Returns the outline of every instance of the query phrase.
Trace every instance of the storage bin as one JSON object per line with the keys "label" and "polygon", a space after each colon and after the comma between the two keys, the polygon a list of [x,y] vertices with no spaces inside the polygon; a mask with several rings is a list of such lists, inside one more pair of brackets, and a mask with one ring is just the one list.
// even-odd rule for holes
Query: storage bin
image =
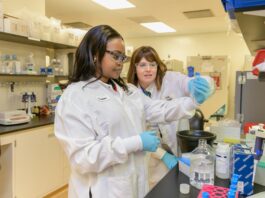
{"label": "storage bin", "polygon": [[3,29],[3,18],[0,17],[0,30],[2,33]]}
{"label": "storage bin", "polygon": [[4,14],[3,9],[3,5],[1,0],[0,1],[0,17],[2,20],[3,16],[3,12]]}
{"label": "storage bin", "polygon": [[18,35],[25,36],[27,37],[28,35],[28,27],[27,23],[21,20],[15,18],[7,17],[9,18],[4,18],[4,32],[5,32]]}
{"label": "storage bin", "polygon": [[42,38],[41,37],[41,23],[37,21],[28,21],[29,31],[29,37],[35,38],[38,39]]}

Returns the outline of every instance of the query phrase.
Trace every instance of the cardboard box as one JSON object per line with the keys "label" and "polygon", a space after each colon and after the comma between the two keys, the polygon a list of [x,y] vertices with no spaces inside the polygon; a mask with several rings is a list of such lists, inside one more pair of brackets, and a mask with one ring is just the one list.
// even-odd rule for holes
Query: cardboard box
{"label": "cardboard box", "polygon": [[3,12],[4,14],[3,9],[3,5],[1,0],[0,1],[0,18],[3,18]]}
{"label": "cardboard box", "polygon": [[3,31],[3,17],[4,19],[3,14],[3,5],[1,0],[0,1],[0,31]]}
{"label": "cardboard box", "polygon": [[4,32],[28,37],[28,25],[23,21],[19,19],[8,17],[9,18],[4,18]]}
{"label": "cardboard box", "polygon": [[241,195],[248,196],[253,194],[253,183],[254,163],[254,155],[251,151],[251,148],[250,148],[245,145],[237,144],[232,147],[232,174],[239,174],[238,189]]}
{"label": "cardboard box", "polygon": [[229,143],[239,143],[240,141],[241,131],[241,127],[223,126],[210,126],[210,132],[215,133],[217,137],[216,141],[218,142],[222,142],[223,141]]}
{"label": "cardboard box", "polygon": [[1,32],[5,31],[3,29],[3,18],[0,17],[0,32]]}

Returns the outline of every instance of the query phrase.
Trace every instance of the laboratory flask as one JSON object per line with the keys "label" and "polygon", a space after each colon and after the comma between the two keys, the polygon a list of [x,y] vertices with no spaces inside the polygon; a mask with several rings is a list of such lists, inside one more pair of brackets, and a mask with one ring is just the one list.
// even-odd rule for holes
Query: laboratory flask
{"label": "laboratory flask", "polygon": [[214,162],[215,160],[212,148],[208,145],[206,140],[204,139],[199,139],[199,143],[198,147],[193,150],[192,153],[191,157],[190,178],[190,184],[199,189],[201,189],[204,183],[205,184],[214,184]]}

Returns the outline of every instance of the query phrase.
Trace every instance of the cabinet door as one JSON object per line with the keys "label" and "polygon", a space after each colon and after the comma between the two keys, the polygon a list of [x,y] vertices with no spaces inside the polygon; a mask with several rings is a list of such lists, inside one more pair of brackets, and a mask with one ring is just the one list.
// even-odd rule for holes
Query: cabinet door
{"label": "cabinet door", "polygon": [[13,159],[14,145],[14,138],[11,136],[0,136],[0,197],[5,197],[12,198],[13,196],[13,185],[14,171],[13,167],[14,163]]}
{"label": "cabinet door", "polygon": [[52,124],[47,126],[41,127],[24,131],[23,131],[16,136],[16,147],[15,152],[16,156],[15,167],[15,178],[16,198],[32,198],[41,197],[52,191],[59,187],[62,180],[62,157],[60,153],[59,146],[58,142],[53,135],[53,128]]}
{"label": "cabinet door", "polygon": [[40,127],[24,131],[23,131],[16,136],[15,159],[15,196],[18,198],[25,198],[23,197],[32,198],[41,197],[42,193],[44,193],[45,184],[43,174],[44,176],[44,168],[46,163],[44,159],[45,149],[44,141],[46,137],[46,131],[50,128],[44,127]]}
{"label": "cabinet door", "polygon": [[61,146],[56,138],[54,134],[53,126],[51,126],[49,131],[48,129],[47,131],[44,140],[45,147],[44,152],[43,160],[45,161],[45,167],[43,167],[44,171],[43,172],[44,175],[42,177],[44,178],[45,188],[45,194],[49,193],[55,190],[63,185],[63,167]]}

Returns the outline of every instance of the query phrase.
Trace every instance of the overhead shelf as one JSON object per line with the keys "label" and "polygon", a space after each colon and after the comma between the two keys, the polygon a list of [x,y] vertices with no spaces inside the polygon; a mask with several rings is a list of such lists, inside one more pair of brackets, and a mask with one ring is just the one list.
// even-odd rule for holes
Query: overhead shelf
{"label": "overhead shelf", "polygon": [[0,73],[0,76],[10,76],[15,77],[13,76],[20,77],[45,77],[46,79],[47,75],[32,74],[14,74]]}
{"label": "overhead shelf", "polygon": [[256,55],[256,51],[260,49],[265,49],[265,15],[261,16],[253,15],[253,13],[246,11],[254,11],[259,10],[265,13],[265,1],[263,0],[222,0],[225,9],[228,13],[229,15],[231,20],[236,20],[243,36],[246,43],[252,55]]}
{"label": "overhead shelf", "polygon": [[265,27],[264,20],[265,22],[265,17],[249,15],[245,14],[241,12],[237,12],[235,13],[236,19],[240,28],[245,41],[252,55],[255,55],[257,50],[261,49],[265,49]]}
{"label": "overhead shelf", "polygon": [[13,42],[24,44],[31,45],[48,48],[59,49],[73,49],[77,47],[75,46],[69,45],[57,43],[41,40],[36,39],[32,38],[29,38],[24,36],[16,35],[4,32],[0,32],[0,40],[8,41]]}
{"label": "overhead shelf", "polygon": [[236,12],[248,11],[253,10],[258,10],[265,9],[265,1],[263,0],[221,0],[223,4],[226,11],[231,10],[231,9]]}

